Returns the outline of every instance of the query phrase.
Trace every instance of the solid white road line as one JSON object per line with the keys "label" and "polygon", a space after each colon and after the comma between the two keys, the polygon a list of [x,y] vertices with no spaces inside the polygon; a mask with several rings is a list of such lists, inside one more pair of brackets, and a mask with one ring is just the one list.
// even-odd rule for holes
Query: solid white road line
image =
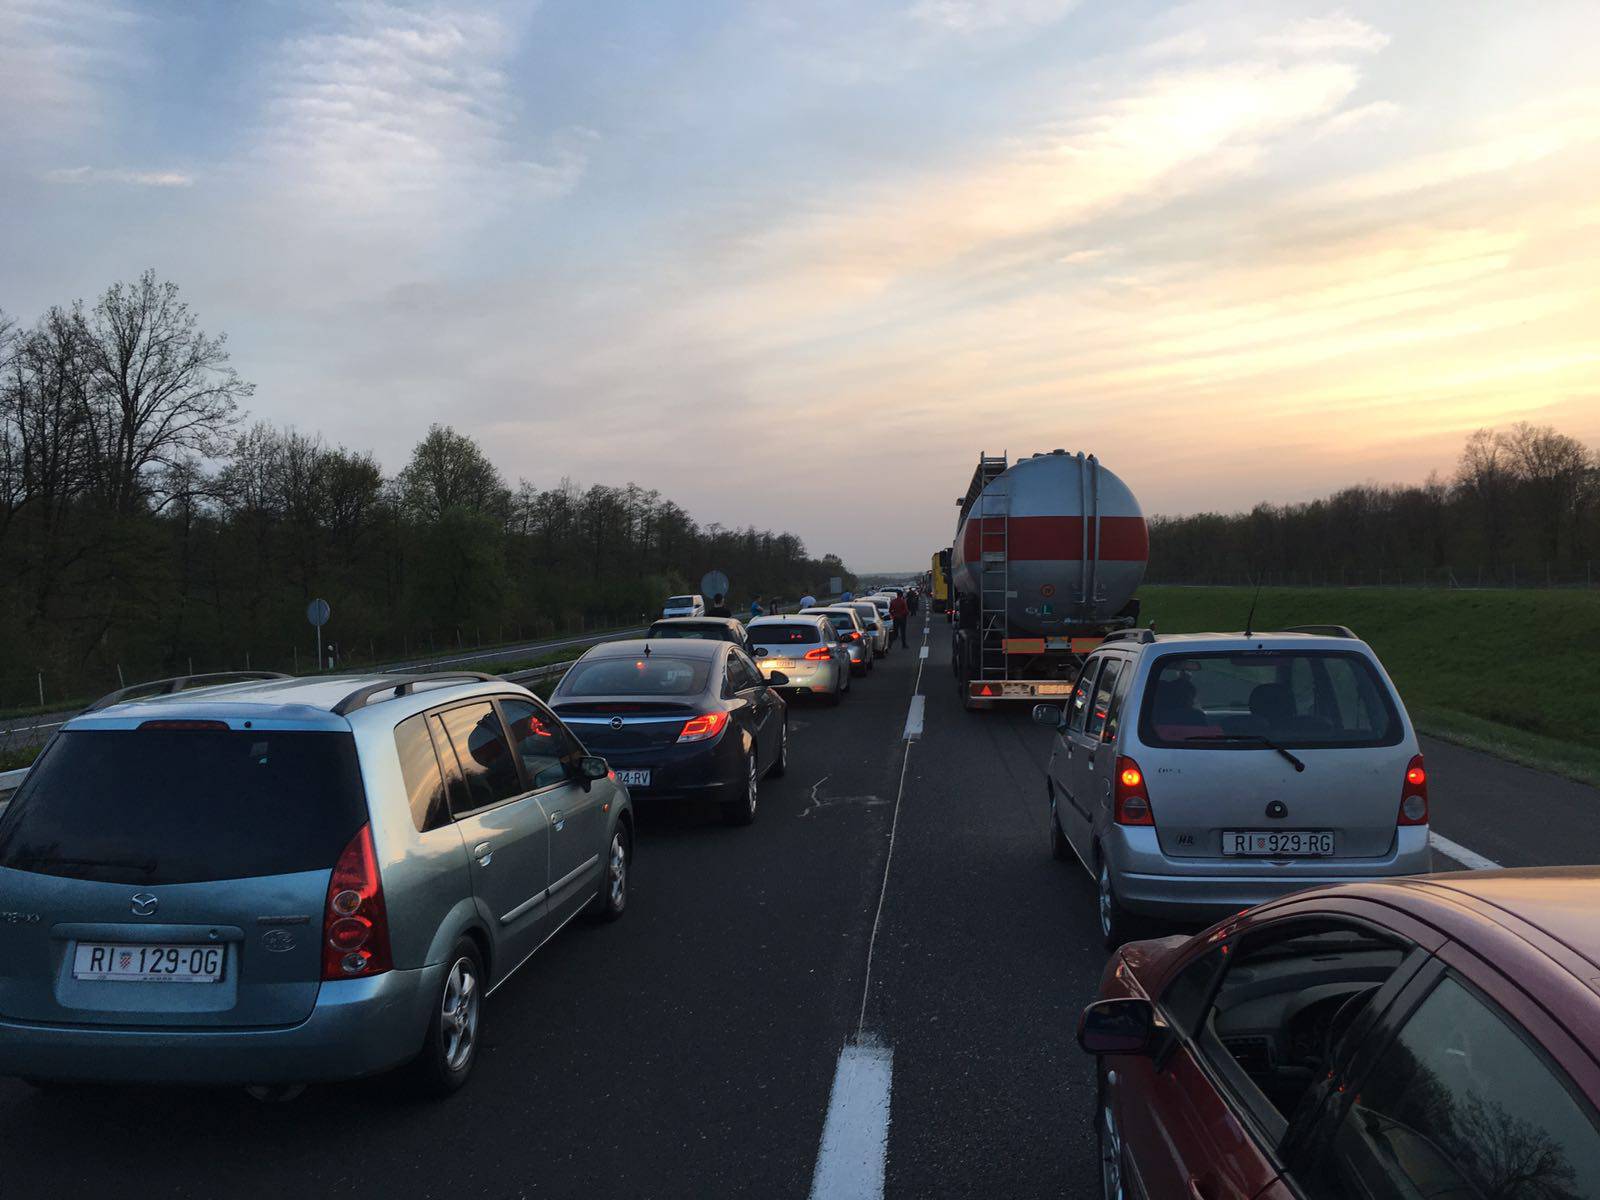
{"label": "solid white road line", "polygon": [[905,740],[912,740],[920,737],[923,730],[926,697],[920,693],[912,697],[904,729],[903,736]]}
{"label": "solid white road line", "polygon": [[919,657],[924,660],[926,660],[929,654],[929,648],[925,643],[921,648]]}
{"label": "solid white road line", "polygon": [[892,1075],[892,1050],[870,1038],[846,1043],[839,1056],[810,1194],[811,1200],[877,1200],[883,1196]]}
{"label": "solid white road line", "polygon": [[1430,830],[1429,839],[1431,847],[1466,867],[1473,870],[1490,870],[1501,869],[1501,864],[1474,852]]}

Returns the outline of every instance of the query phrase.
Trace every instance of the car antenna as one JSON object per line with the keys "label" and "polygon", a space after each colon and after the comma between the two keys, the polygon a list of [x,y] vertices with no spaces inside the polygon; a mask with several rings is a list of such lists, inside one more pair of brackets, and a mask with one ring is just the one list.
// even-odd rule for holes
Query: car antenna
{"label": "car antenna", "polygon": [[1262,582],[1263,574],[1258,573],[1257,584],[1245,625],[1244,634],[1246,638],[1252,636],[1253,622]]}
{"label": "car antenna", "polygon": [[645,646],[642,654],[646,657],[650,656],[652,652],[651,648],[648,641]]}

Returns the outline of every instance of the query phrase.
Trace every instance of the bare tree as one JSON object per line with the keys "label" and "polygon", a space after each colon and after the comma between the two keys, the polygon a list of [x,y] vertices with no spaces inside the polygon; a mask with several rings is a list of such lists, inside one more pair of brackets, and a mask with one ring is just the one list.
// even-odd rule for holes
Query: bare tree
{"label": "bare tree", "polygon": [[1593,457],[1584,444],[1548,426],[1534,426],[1527,422],[1518,422],[1499,439],[1517,475],[1527,486],[1536,511],[1537,523],[1548,538],[1548,549],[1552,558],[1559,556],[1563,527],[1575,527],[1580,501],[1593,468]]}
{"label": "bare tree", "polygon": [[174,466],[188,455],[211,456],[220,453],[235,421],[239,402],[253,393],[253,385],[241,380],[229,363],[225,335],[205,335],[173,282],[158,282],[153,271],[145,271],[134,284],[113,284],[87,315],[77,310],[86,341],[91,375],[89,410],[93,471],[91,483],[109,510],[130,514],[150,499],[155,467]]}

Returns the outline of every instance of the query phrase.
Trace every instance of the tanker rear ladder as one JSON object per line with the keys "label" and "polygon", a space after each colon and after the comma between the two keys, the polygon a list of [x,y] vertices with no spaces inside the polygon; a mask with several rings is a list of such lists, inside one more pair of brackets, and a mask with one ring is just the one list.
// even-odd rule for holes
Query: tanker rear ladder
{"label": "tanker rear ladder", "polygon": [[1009,538],[1010,490],[993,486],[1008,468],[1007,455],[996,456],[980,455],[978,508],[979,550],[979,678],[1005,680],[1008,672],[1007,640],[1009,598]]}

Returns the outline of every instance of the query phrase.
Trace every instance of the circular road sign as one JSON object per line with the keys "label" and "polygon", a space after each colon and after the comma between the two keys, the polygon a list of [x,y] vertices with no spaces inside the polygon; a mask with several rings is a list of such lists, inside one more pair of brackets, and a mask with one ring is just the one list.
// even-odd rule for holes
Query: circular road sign
{"label": "circular road sign", "polygon": [[331,614],[331,608],[325,599],[318,598],[312,600],[308,605],[306,611],[307,619],[313,626],[320,627],[326,624]]}

